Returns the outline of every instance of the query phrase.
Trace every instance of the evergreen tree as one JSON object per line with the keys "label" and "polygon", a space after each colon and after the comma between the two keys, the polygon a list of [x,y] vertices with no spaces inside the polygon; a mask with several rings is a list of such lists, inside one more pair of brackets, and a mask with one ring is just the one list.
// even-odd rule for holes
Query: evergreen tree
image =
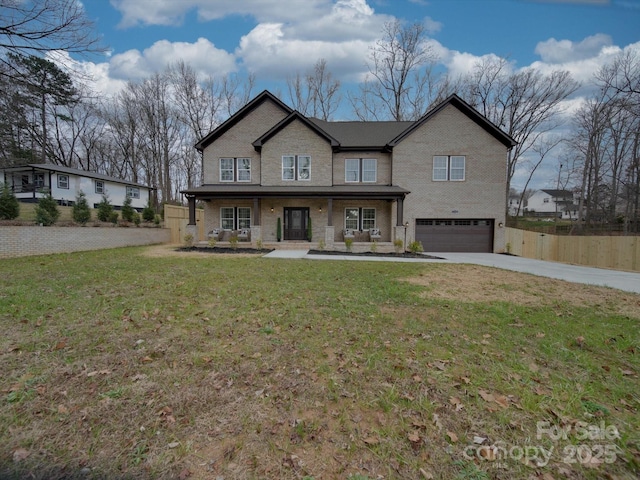
{"label": "evergreen tree", "polygon": [[110,221],[111,215],[113,211],[113,207],[107,195],[103,193],[101,202],[98,204],[97,213],[97,219],[103,222],[107,222]]}
{"label": "evergreen tree", "polygon": [[59,217],[60,213],[57,202],[53,198],[49,192],[44,197],[40,198],[35,209],[36,217],[36,223],[41,224],[44,226],[49,226],[54,224]]}
{"label": "evergreen tree", "polygon": [[155,212],[151,206],[149,201],[142,212],[142,217],[144,221],[149,222],[153,222],[155,219]]}
{"label": "evergreen tree", "polygon": [[91,218],[91,212],[84,192],[80,191],[76,198],[75,203],[72,209],[72,217],[75,222],[85,225]]}
{"label": "evergreen tree", "polygon": [[0,219],[5,220],[13,220],[19,216],[19,203],[17,198],[7,184],[3,184],[0,193]]}
{"label": "evergreen tree", "polygon": [[134,217],[135,209],[131,206],[132,200],[130,196],[127,194],[124,203],[122,207],[121,214],[123,221],[132,222]]}

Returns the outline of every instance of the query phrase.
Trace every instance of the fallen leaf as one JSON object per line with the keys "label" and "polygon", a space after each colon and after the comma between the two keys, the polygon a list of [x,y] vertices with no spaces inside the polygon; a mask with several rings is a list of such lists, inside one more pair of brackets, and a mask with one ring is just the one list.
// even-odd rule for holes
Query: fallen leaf
{"label": "fallen leaf", "polygon": [[29,451],[23,448],[17,448],[17,449],[13,451],[13,461],[17,463],[25,459],[30,455]]}
{"label": "fallen leaf", "polygon": [[69,412],[68,408],[67,407],[63,405],[59,405],[57,408],[58,413],[61,414],[68,414]]}
{"label": "fallen leaf", "polygon": [[531,372],[536,373],[539,371],[539,367],[535,362],[531,362],[529,365],[529,368]]}
{"label": "fallen leaf", "polygon": [[379,439],[376,437],[367,437],[363,439],[363,442],[367,444],[368,445],[375,445],[379,444]]}
{"label": "fallen leaf", "polygon": [[631,370],[622,370],[621,368],[621,372],[623,376],[631,376],[635,375],[635,372]]}
{"label": "fallen leaf", "polygon": [[454,432],[449,431],[448,430],[447,435],[451,441],[452,442],[454,443],[458,441],[458,437],[457,436]]}
{"label": "fallen leaf", "polygon": [[495,447],[491,446],[487,446],[479,449],[480,456],[484,458],[489,461],[494,461],[496,458],[496,454]]}
{"label": "fallen leaf", "polygon": [[495,401],[493,394],[491,394],[483,390],[479,390],[478,392],[481,397],[487,402],[491,402]]}
{"label": "fallen leaf", "polygon": [[419,470],[421,474],[425,479],[429,480],[433,480],[434,478],[433,474],[430,473],[421,468]]}
{"label": "fallen leaf", "polygon": [[536,334],[536,338],[543,338],[545,337],[545,333],[539,332]]}
{"label": "fallen leaf", "polygon": [[432,417],[432,420],[434,424],[438,429],[440,431],[441,431],[443,430],[443,426],[441,422],[438,414],[434,413]]}
{"label": "fallen leaf", "polygon": [[418,432],[416,431],[415,431],[408,434],[408,438],[412,443],[416,443],[420,441],[420,437]]}
{"label": "fallen leaf", "polygon": [[153,361],[152,357],[146,356],[142,358],[141,357],[140,362],[144,363],[148,363]]}
{"label": "fallen leaf", "polygon": [[55,351],[60,350],[66,347],[66,339],[65,341],[64,339],[58,342],[57,342],[54,348]]}
{"label": "fallen leaf", "polygon": [[178,479],[180,480],[184,480],[188,478],[192,475],[192,473],[188,468],[184,468],[179,474]]}
{"label": "fallen leaf", "polygon": [[486,438],[484,437],[478,436],[474,436],[473,441],[474,444],[479,444],[479,445],[483,444],[486,440]]}
{"label": "fallen leaf", "polygon": [[172,449],[177,448],[180,444],[180,442],[172,442],[167,445],[169,449]]}

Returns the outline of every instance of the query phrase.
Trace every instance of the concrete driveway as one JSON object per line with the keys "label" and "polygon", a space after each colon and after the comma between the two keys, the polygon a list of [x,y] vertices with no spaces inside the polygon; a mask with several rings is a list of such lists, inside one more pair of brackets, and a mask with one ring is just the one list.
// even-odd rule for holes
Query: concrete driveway
{"label": "concrete driveway", "polygon": [[578,283],[609,287],[629,292],[640,294],[640,273],[613,270],[565,264],[506,255],[485,253],[425,253],[442,258],[438,259],[417,259],[385,257],[364,257],[344,255],[309,255],[306,250],[275,250],[266,256],[272,258],[294,258],[320,260],[381,261],[392,261],[432,263],[460,263],[481,265],[557,279]]}

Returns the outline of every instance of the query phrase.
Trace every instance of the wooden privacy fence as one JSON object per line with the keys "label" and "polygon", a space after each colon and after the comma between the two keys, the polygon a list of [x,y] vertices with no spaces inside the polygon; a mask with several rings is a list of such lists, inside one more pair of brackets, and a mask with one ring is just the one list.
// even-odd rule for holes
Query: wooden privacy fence
{"label": "wooden privacy fence", "polygon": [[[171,230],[171,243],[176,244],[183,243],[189,218],[188,207],[169,205],[164,205],[164,227]],[[201,241],[205,240],[204,223],[204,211],[201,209],[196,209],[196,222],[198,235],[195,241]]]}
{"label": "wooden privacy fence", "polygon": [[509,253],[528,258],[561,262],[581,265],[624,270],[640,271],[640,236],[561,236],[510,228],[506,228],[506,246],[505,250]]}

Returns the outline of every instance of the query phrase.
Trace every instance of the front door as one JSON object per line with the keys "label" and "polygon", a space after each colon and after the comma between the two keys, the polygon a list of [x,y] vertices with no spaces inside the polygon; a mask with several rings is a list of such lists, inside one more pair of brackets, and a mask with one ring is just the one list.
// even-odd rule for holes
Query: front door
{"label": "front door", "polygon": [[284,209],[284,240],[296,240],[301,241],[306,240],[307,221],[309,214],[309,209],[301,207],[288,207]]}

